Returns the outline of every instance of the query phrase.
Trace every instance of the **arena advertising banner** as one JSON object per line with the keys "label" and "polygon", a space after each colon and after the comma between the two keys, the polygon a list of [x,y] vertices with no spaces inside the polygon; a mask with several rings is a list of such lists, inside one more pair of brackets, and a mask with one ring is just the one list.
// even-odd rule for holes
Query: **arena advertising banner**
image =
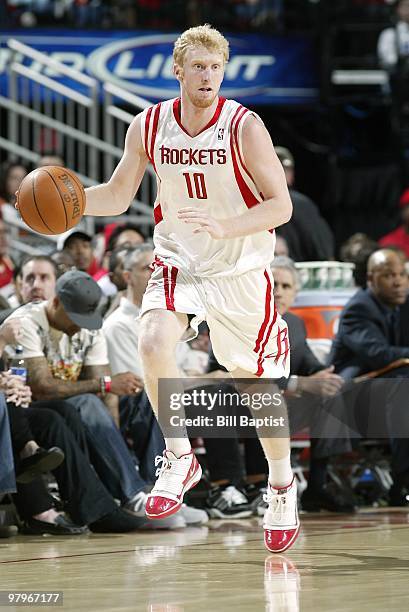
{"label": "arena advertising banner", "polygon": [[[14,38],[91,76],[102,82],[109,81],[149,100],[156,101],[178,96],[178,85],[172,74],[172,47],[177,34],[141,31],[123,32],[98,32],[63,30],[55,31],[19,30],[15,31],[0,31],[0,95],[7,95],[7,65],[11,57],[11,52],[7,45],[8,38]],[[235,98],[245,104],[310,104],[315,102],[318,96],[318,62],[310,39],[300,36],[284,38],[252,34],[244,35],[228,35],[231,48],[231,59],[227,66],[222,92],[224,96]],[[42,68],[33,61],[25,60],[24,63],[39,71],[43,70],[46,76],[59,77],[47,69]]]}

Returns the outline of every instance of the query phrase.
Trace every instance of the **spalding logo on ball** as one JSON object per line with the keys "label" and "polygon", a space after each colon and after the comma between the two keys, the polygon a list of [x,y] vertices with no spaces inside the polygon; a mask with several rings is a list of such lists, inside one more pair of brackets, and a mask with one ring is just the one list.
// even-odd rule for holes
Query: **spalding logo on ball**
{"label": "spalding logo on ball", "polygon": [[42,234],[51,235],[61,234],[77,225],[83,216],[86,200],[84,188],[77,176],[71,170],[58,166],[44,166],[29,173],[21,183],[17,195],[17,208],[23,220],[31,229]]}

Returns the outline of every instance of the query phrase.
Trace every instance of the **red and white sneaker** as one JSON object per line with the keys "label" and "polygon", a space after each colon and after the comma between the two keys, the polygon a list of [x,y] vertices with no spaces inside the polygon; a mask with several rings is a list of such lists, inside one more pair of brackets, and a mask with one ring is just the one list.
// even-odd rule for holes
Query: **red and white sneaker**
{"label": "red and white sneaker", "polygon": [[178,511],[182,506],[184,494],[199,482],[202,474],[202,469],[193,452],[193,451],[178,458],[170,450],[165,450],[162,456],[155,457],[155,466],[162,462],[162,466],[156,471],[157,480],[146,501],[146,515],[151,519],[160,519],[171,515]]}
{"label": "red and white sneaker", "polygon": [[263,522],[265,546],[270,552],[277,553],[283,552],[289,548],[294,542],[298,535],[300,527],[297,506],[297,487],[295,477],[288,487],[279,489],[275,488],[268,484],[264,501],[269,504],[265,513]]}

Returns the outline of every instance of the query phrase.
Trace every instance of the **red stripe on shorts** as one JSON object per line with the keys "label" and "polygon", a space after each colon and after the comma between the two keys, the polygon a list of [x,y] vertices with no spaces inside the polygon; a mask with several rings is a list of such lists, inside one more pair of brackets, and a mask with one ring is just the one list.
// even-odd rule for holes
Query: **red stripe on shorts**
{"label": "red stripe on shorts", "polygon": [[162,205],[158,204],[154,207],[154,218],[155,224],[157,224],[161,221],[163,220],[163,216],[161,206]]}
{"label": "red stripe on shorts", "polygon": [[176,280],[178,272],[178,270],[176,267],[172,266],[171,271],[170,292],[170,310],[175,310],[174,300],[174,296],[176,284]]}
{"label": "red stripe on shorts", "polygon": [[271,301],[271,294],[272,286],[271,281],[268,275],[267,271],[264,271],[264,275],[266,279],[267,283],[265,301],[265,316],[262,324],[259,331],[255,346],[253,350],[257,353],[259,351],[262,340],[270,317]]}
{"label": "red stripe on shorts", "polygon": [[284,334],[284,343],[285,347],[284,354],[283,363],[283,367],[285,367],[290,348],[289,344],[288,335],[288,329],[286,328],[283,330]]}
{"label": "red stripe on shorts", "polygon": [[280,358],[282,353],[282,349],[281,334],[283,330],[282,331],[279,327],[278,331],[276,339],[277,339],[277,353],[274,360],[275,364],[278,364],[278,362]]}
{"label": "red stripe on shorts", "polygon": [[273,327],[276,321],[277,317],[277,311],[274,303],[274,310],[273,319],[269,327],[259,355],[257,365],[258,363],[258,369],[256,373],[256,376],[260,376],[263,374],[264,370],[263,365],[264,359],[265,359],[263,355],[264,355],[265,348],[268,342]]}
{"label": "red stripe on shorts", "polygon": [[155,264],[161,266],[163,271],[164,289],[166,306],[167,310],[175,311],[174,296],[176,284],[176,280],[178,272],[178,268],[170,265],[170,277],[169,274],[169,267],[157,257],[155,257]]}

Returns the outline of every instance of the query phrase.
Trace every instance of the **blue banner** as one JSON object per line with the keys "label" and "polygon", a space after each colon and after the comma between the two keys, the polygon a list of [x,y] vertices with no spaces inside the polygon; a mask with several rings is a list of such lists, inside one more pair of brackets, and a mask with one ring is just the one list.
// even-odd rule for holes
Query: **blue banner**
{"label": "blue banner", "polygon": [[[178,96],[179,88],[172,72],[172,49],[176,34],[141,31],[101,32],[62,30],[20,30],[16,31],[0,31],[0,94],[7,95],[7,65],[11,53],[6,44],[7,39],[14,38],[101,81],[110,81],[136,94],[154,102]],[[227,35],[230,43],[231,54],[221,92],[225,97],[234,98],[247,105],[274,104],[312,104],[318,99],[318,63],[311,39],[304,37],[270,37],[256,34],[240,35]],[[40,68],[31,62],[23,62],[51,76],[49,69]],[[60,83],[68,83],[64,78],[59,78]]]}

